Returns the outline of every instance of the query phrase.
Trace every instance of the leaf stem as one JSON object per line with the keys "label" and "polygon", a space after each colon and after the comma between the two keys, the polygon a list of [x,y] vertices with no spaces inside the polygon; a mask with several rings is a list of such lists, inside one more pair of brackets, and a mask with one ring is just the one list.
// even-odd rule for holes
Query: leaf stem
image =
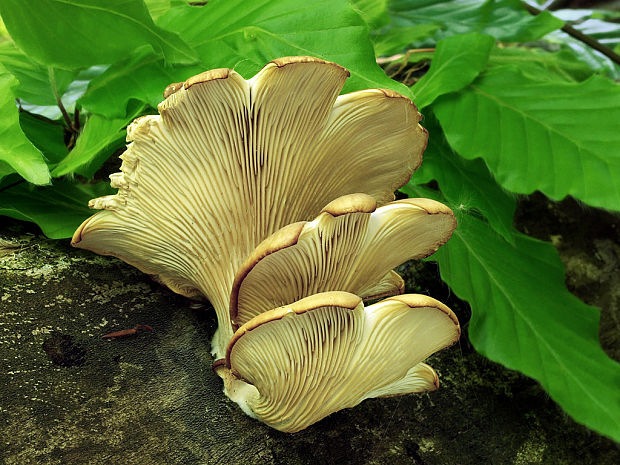
{"label": "leaf stem", "polygon": [[74,128],[77,130],[75,131],[79,131],[80,127],[80,123],[79,110],[76,105],[74,112]]}
{"label": "leaf stem", "polygon": [[18,104],[18,109],[20,113],[25,113],[34,118],[43,121],[48,124],[56,125],[64,127],[60,122],[51,119],[39,114],[30,112],[24,109],[21,104],[21,100],[19,98],[15,98],[17,106]]}
{"label": "leaf stem", "polygon": [[399,60],[405,57],[409,57],[411,55],[415,53],[431,53],[435,52],[435,48],[421,48],[417,49],[412,49],[408,50],[405,54],[399,54],[393,55],[389,57],[378,57],[375,61],[380,65],[390,63],[394,61]]}
{"label": "leaf stem", "polygon": [[549,11],[558,9],[563,8],[568,4],[570,0],[548,0],[546,3],[541,6],[542,11],[543,10],[549,10]]}
{"label": "leaf stem", "polygon": [[56,84],[55,80],[54,71],[52,67],[48,67],[48,73],[51,86],[59,108],[62,114],[64,120],[68,128],[73,134],[77,134],[78,130],[74,127],[71,119],[66,110],[58,93]]}
{"label": "leaf stem", "polygon": [[[601,53],[616,63],[620,65],[620,55],[591,37],[574,28],[570,25],[565,23],[561,30],[578,40]],[[523,1],[521,3],[528,12],[535,16],[541,13],[543,11]]]}
{"label": "leaf stem", "polygon": [[1,193],[14,187],[25,182],[25,179],[21,179],[17,181],[16,181],[5,186],[1,188],[0,189],[0,193]]}
{"label": "leaf stem", "polygon": [[[378,58],[376,63],[381,64],[389,63],[387,67],[386,65],[385,72],[389,78],[394,79],[407,67],[410,56],[417,53],[431,53],[435,52],[435,48],[420,48],[418,49],[409,49],[406,53],[397,55],[387,58],[387,61],[381,63]],[[412,67],[407,74],[405,79],[398,79],[402,81],[409,80],[411,73],[420,69],[419,67]],[[400,60],[400,64],[394,72],[394,68],[398,60]]]}

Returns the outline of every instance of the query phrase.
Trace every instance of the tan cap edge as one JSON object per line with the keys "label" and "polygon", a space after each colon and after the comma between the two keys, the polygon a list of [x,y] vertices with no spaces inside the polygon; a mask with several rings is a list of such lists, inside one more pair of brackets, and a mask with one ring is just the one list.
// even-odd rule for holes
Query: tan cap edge
{"label": "tan cap edge", "polygon": [[332,216],[337,217],[345,214],[356,213],[371,213],[375,211],[377,207],[377,202],[372,196],[362,193],[355,193],[342,196],[335,199],[326,205],[321,211],[321,213],[328,213]]}
{"label": "tan cap edge", "polygon": [[296,222],[288,225],[277,231],[267,238],[257,246],[236,273],[231,292],[229,307],[229,312],[233,331],[235,331],[240,327],[235,322],[238,312],[238,300],[240,288],[245,278],[258,263],[266,257],[282,249],[295,245],[298,241],[299,237],[307,222]]}
{"label": "tan cap edge", "polygon": [[351,76],[349,70],[342,66],[336,63],[318,58],[310,56],[288,56],[286,57],[281,57],[273,60],[266,65],[267,68],[271,63],[279,68],[284,67],[288,65],[302,63],[313,63],[326,64],[338,68],[346,73],[347,77]]}
{"label": "tan cap edge", "polygon": [[447,315],[452,321],[457,328],[457,337],[453,340],[452,344],[458,340],[461,332],[460,328],[460,324],[457,317],[451,309],[441,302],[431,297],[419,294],[405,294],[397,296],[391,297],[380,302],[397,301],[402,303],[412,308],[418,308],[429,307],[438,309]]}
{"label": "tan cap edge", "polygon": [[360,297],[350,293],[342,291],[331,291],[312,295],[288,305],[267,311],[253,318],[238,329],[232,337],[228,345],[226,353],[226,363],[228,368],[231,368],[230,361],[230,355],[235,344],[241,337],[264,324],[279,320],[292,313],[299,315],[317,309],[330,306],[338,307],[353,310],[363,303]]}

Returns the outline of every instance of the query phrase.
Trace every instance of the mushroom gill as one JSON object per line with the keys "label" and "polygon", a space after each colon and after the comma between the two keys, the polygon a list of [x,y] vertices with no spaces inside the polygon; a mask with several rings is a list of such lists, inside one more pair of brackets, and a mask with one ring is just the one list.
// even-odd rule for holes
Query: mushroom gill
{"label": "mushroom gill", "polygon": [[252,253],[237,273],[231,294],[231,318],[234,330],[266,310],[286,305],[313,294],[328,291],[345,291],[358,295],[366,300],[402,293],[404,285],[400,276],[390,270],[409,259],[418,259],[428,256],[449,239],[456,225],[452,211],[441,203],[428,199],[407,199],[395,201],[378,208],[374,199],[366,194],[350,194],[330,202],[313,222],[298,222],[282,229],[263,241]]}
{"label": "mushroom gill", "polygon": [[341,409],[353,407],[367,398],[398,395],[433,390],[438,387],[438,380],[433,368],[421,362],[435,352],[456,343],[460,334],[460,327],[454,314],[440,302],[422,295],[404,295],[390,298],[365,308],[360,297],[346,292],[333,291],[313,295],[291,304],[263,313],[247,322],[236,331],[228,346],[225,359],[214,364],[215,372],[223,378],[227,395],[241,406],[246,413],[281,431],[296,432]]}
{"label": "mushroom gill", "polygon": [[212,349],[220,355],[233,333],[229,315],[229,299],[236,271],[260,242],[285,225],[314,218],[329,201],[340,196],[357,192],[369,194],[381,204],[393,200],[393,191],[405,183],[420,163],[428,134],[418,123],[421,117],[410,100],[393,92],[374,89],[338,96],[349,73],[339,65],[310,57],[291,57],[274,60],[248,81],[229,68],[209,71],[167,88],[167,98],[159,106],[159,115],[141,117],[128,126],[128,148],[122,156],[121,172],[111,176],[112,185],[119,189],[117,194],[92,200],[89,206],[104,210],[87,219],[74,234],[72,245],[102,254],[115,256],[160,280],[174,291],[187,296],[205,295],[217,312],[219,327]]}

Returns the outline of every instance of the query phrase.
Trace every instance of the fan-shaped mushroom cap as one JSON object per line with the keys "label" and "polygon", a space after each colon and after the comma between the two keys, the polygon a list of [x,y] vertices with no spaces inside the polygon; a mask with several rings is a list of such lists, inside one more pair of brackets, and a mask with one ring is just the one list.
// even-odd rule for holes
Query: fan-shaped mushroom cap
{"label": "fan-shaped mushroom cap", "polygon": [[284,307],[265,312],[239,328],[229,344],[225,361],[216,363],[214,369],[224,380],[226,394],[239,404],[246,413],[281,431],[290,432],[298,431],[340,409],[352,407],[367,398],[433,390],[438,387],[437,375],[432,368],[421,362],[431,354],[456,342],[461,334],[458,320],[446,306],[431,298],[419,295],[404,295],[390,298],[365,308],[360,297],[344,292],[328,292],[311,296]]}
{"label": "fan-shaped mushroom cap", "polygon": [[311,57],[289,57],[272,61],[248,82],[233,70],[219,69],[203,73],[167,90],[169,96],[159,106],[160,115],[139,118],[128,127],[128,149],[122,156],[121,172],[111,176],[112,185],[119,189],[117,195],[91,200],[91,207],[105,210],[86,220],[74,234],[72,245],[120,258],[147,273],[155,275],[174,291],[189,296],[201,293],[210,299],[217,312],[224,345],[232,333],[229,320],[229,296],[236,270],[259,243],[279,228],[296,221],[312,219],[334,197],[355,192],[365,192],[381,203],[393,200],[393,191],[405,183],[420,163],[427,137],[426,131],[419,125],[420,115],[410,100],[387,90],[367,90],[338,96],[349,73],[341,66]]}
{"label": "fan-shaped mushroom cap", "polygon": [[283,306],[315,293],[340,290],[350,292],[366,299],[383,297],[400,293],[405,289],[402,279],[391,269],[410,259],[418,259],[428,256],[449,239],[456,225],[452,211],[441,203],[428,199],[407,199],[395,201],[378,208],[373,198],[365,194],[351,194],[332,201],[314,221],[307,223],[302,222],[287,226],[263,241],[252,253],[237,273],[231,294],[231,317],[234,329],[268,309]]}

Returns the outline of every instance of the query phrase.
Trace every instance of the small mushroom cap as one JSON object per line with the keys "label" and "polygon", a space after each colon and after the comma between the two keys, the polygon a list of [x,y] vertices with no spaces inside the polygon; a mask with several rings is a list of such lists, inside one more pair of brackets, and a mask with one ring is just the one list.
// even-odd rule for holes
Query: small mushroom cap
{"label": "small mushroom cap", "polygon": [[403,279],[391,269],[410,259],[419,259],[430,255],[449,239],[456,225],[452,211],[441,203],[428,199],[406,199],[393,202],[377,208],[374,198],[360,193],[341,197],[328,204],[314,221],[287,226],[269,237],[258,246],[237,272],[231,294],[231,319],[235,329],[267,309],[283,306],[315,293],[340,290],[350,292],[367,300],[402,293],[404,289]]}
{"label": "small mushroom cap", "polygon": [[364,301],[369,301],[404,293],[405,289],[405,283],[402,277],[395,271],[392,270],[382,277],[380,281],[370,288],[365,291]]}
{"label": "small mushroom cap", "polygon": [[225,363],[221,362],[214,369],[225,381],[225,392],[252,416],[281,431],[294,432],[305,428],[335,411],[353,406],[370,397],[385,397],[438,389],[438,379],[433,369],[421,362],[433,353],[456,342],[461,334],[458,320],[447,307],[434,299],[419,295],[404,295],[387,299],[365,308],[360,298],[349,293],[332,291],[311,296],[290,305],[265,312],[239,328],[229,344]]}
{"label": "small mushroom cap", "polygon": [[112,186],[119,189],[118,194],[93,200],[90,207],[105,210],[86,220],[75,233],[72,244],[105,255],[116,256],[147,273],[155,275],[174,291],[191,296],[199,293],[207,296],[217,311],[223,345],[233,333],[229,318],[229,297],[236,270],[261,241],[285,225],[314,218],[325,204],[338,196],[363,191],[381,204],[393,199],[393,191],[405,183],[420,163],[427,138],[426,131],[418,124],[420,116],[410,99],[382,90],[367,90],[338,96],[349,73],[339,65],[311,57],[288,57],[272,61],[249,81],[230,69],[211,70],[170,86],[166,92],[167,98],[158,107],[160,114],[138,118],[128,128],[129,147],[122,156],[121,172],[111,176]]}

